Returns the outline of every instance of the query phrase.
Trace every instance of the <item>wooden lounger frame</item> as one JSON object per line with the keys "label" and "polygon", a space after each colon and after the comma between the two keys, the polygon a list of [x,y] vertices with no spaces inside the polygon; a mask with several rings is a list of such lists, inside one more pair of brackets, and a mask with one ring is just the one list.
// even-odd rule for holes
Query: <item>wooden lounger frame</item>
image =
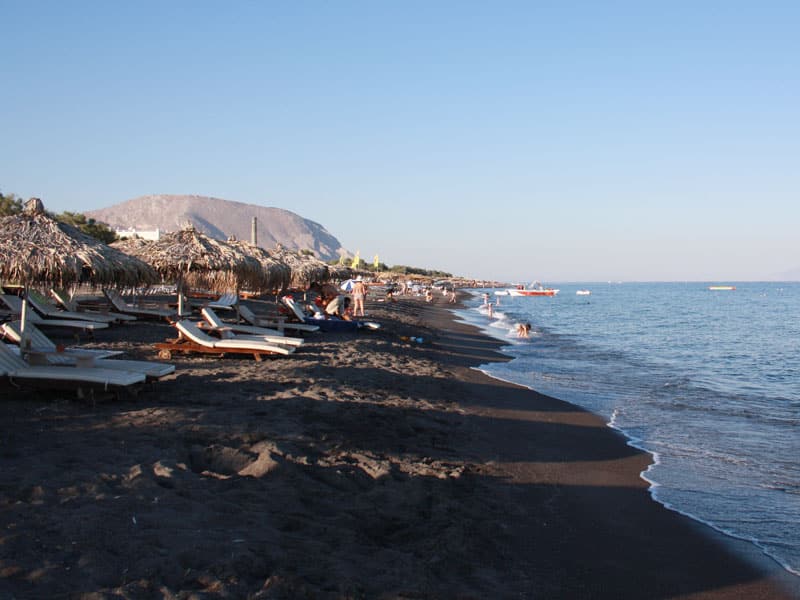
{"label": "wooden lounger frame", "polygon": [[260,362],[264,356],[273,356],[277,353],[261,351],[245,348],[215,348],[202,345],[184,337],[179,336],[178,338],[172,338],[165,341],[154,344],[154,348],[158,349],[158,357],[163,360],[171,360],[173,353],[182,353],[186,354],[197,353],[212,354],[221,358],[228,354],[236,354],[249,355],[253,356],[256,361]]}

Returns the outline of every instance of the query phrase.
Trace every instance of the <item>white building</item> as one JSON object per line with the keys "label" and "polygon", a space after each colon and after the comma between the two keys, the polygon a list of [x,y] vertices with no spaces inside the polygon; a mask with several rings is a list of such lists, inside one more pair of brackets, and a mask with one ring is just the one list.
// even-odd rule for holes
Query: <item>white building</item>
{"label": "white building", "polygon": [[160,239],[160,229],[156,228],[155,230],[138,230],[134,228],[127,229],[116,229],[115,232],[119,238],[132,238],[136,237],[147,240],[156,241]]}

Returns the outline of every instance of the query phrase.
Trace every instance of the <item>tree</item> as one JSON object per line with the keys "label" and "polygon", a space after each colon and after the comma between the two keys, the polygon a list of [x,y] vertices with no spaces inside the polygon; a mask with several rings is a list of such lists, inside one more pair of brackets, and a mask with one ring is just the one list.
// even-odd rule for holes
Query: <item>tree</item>
{"label": "tree", "polygon": [[4,195],[0,192],[0,216],[7,216],[22,213],[23,206],[22,200],[13,194]]}
{"label": "tree", "polygon": [[81,231],[107,244],[114,242],[117,238],[117,234],[105,224],[92,219],[87,219],[86,216],[80,213],[74,213],[66,211],[65,212],[54,216],[57,220],[75,227]]}

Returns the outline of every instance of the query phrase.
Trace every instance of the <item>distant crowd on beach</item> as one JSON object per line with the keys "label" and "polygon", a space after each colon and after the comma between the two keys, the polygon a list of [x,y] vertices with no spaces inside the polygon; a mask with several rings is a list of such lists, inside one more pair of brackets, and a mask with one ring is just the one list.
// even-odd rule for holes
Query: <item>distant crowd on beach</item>
{"label": "distant crowd on beach", "polygon": [[[320,313],[328,317],[340,318],[346,320],[366,316],[366,301],[370,291],[368,282],[359,276],[346,287],[338,287],[330,283],[313,283],[308,287],[306,311],[312,314]],[[451,303],[457,303],[457,291],[455,285],[425,285],[410,281],[396,282],[385,285],[385,299],[380,301],[392,302],[396,301],[396,296],[413,296],[424,297],[427,302],[432,302],[434,291],[438,290]]]}

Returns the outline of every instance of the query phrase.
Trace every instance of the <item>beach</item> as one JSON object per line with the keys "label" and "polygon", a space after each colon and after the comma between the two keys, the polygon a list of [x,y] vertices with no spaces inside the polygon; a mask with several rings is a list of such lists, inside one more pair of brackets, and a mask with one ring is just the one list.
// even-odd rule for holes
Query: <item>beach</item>
{"label": "beach", "polygon": [[[640,474],[652,460],[598,417],[572,405],[484,375],[473,367],[507,358],[498,352],[501,343],[454,319],[445,298],[436,295],[433,303],[405,296],[395,303],[367,302],[369,316],[383,325],[377,332],[312,334],[294,355],[257,362],[248,358],[217,358],[201,355],[175,356],[176,374],[143,389],[136,398],[79,401],[66,394],[20,392],[3,388],[3,441],[0,459],[0,598],[29,598],[798,598],[797,582],[747,544],[733,541],[653,501]],[[127,358],[157,360],[152,344],[174,335],[168,324],[143,322],[101,330],[88,345],[123,350]]]}

